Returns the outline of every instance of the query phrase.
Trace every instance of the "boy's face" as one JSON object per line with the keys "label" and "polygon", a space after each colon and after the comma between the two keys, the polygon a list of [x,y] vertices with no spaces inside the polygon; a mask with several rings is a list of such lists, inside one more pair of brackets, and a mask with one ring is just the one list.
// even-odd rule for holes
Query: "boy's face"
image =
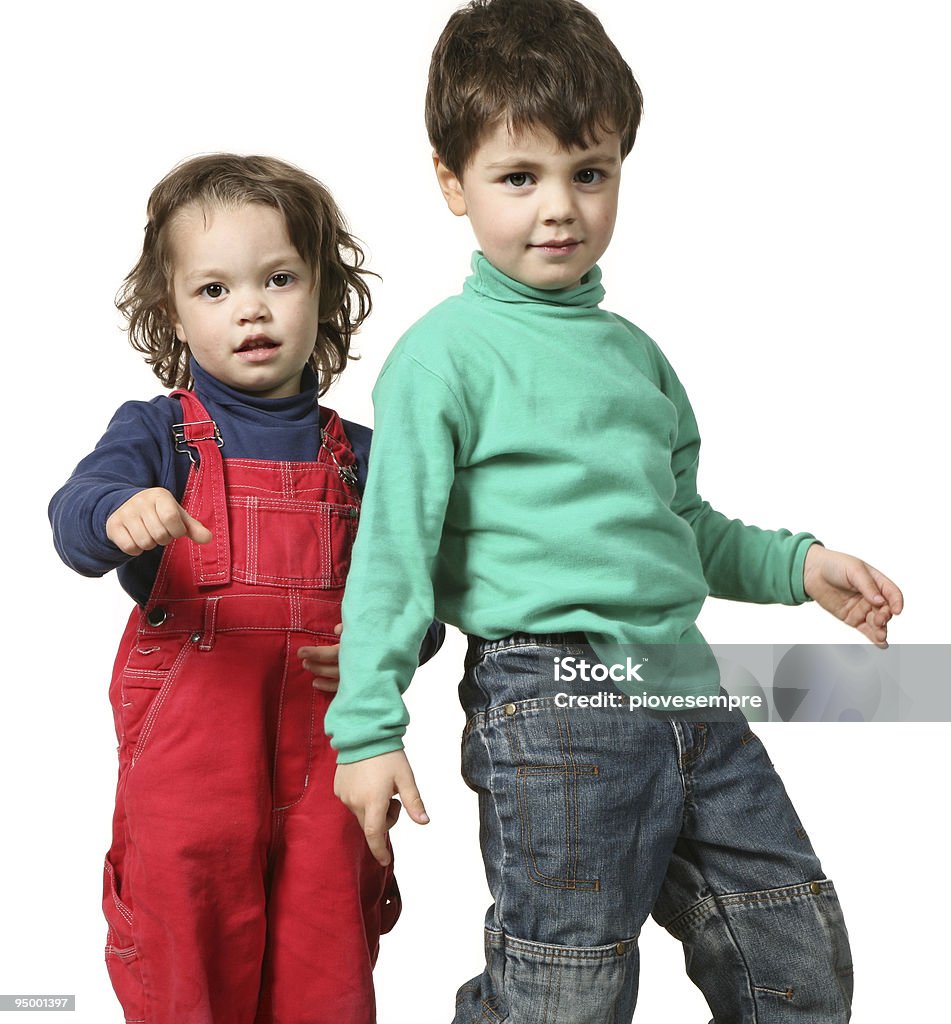
{"label": "boy's face", "polygon": [[171,247],[174,267],[170,316],[178,337],[184,341],[202,368],[226,385],[267,399],[299,394],[301,373],[315,347],[319,314],[319,288],[310,269],[291,242],[281,213],[263,204],[248,204],[233,208],[188,206],[177,213],[171,228]]}
{"label": "boy's face", "polygon": [[486,135],[466,167],[463,180],[434,157],[439,182],[451,211],[458,216],[467,215],[484,255],[498,270],[523,283],[543,290],[575,287],[602,255],[610,242],[616,218],[621,166],[620,139],[615,133],[606,133],[588,147],[565,150],[551,132],[542,128],[512,136],[503,123]]}

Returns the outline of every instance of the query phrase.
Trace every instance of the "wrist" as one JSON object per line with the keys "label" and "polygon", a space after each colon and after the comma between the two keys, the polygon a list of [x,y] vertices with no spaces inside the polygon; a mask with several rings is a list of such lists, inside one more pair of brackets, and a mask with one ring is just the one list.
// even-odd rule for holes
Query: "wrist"
{"label": "wrist", "polygon": [[813,592],[815,581],[820,573],[825,551],[823,545],[819,542],[814,542],[808,548],[805,553],[802,578],[803,582],[803,590],[807,598],[811,600],[816,599]]}

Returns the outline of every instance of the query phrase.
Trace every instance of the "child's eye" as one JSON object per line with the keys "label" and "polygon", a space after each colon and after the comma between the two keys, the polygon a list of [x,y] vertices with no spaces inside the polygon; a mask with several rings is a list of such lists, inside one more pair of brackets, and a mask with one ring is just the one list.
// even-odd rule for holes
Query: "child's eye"
{"label": "child's eye", "polygon": [[279,289],[287,287],[297,279],[292,274],[285,272],[280,272],[271,276],[268,283]]}
{"label": "child's eye", "polygon": [[226,291],[225,287],[219,283],[212,283],[202,287],[198,293],[212,299],[216,299],[222,297]]}
{"label": "child's eye", "polygon": [[602,171],[592,168],[585,168],[576,173],[576,178],[579,183],[587,185],[590,184],[595,184],[603,180],[605,176]]}
{"label": "child's eye", "polygon": [[505,177],[504,181],[508,184],[516,188],[522,188],[531,182],[531,176],[526,172],[513,172]]}

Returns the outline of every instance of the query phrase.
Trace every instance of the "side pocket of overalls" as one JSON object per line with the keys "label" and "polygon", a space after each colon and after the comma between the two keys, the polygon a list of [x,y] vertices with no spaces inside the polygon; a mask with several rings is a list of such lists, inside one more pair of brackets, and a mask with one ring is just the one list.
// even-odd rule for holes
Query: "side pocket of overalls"
{"label": "side pocket of overalls", "polygon": [[121,858],[121,849],[115,845],[105,859],[103,895],[103,910],[108,926],[105,960],[112,985],[121,1004],[127,1021],[145,1020],[144,992],[137,950],[133,936],[132,908],[123,898],[119,873],[112,860]]}
{"label": "side pocket of overalls", "polygon": [[168,697],[185,657],[194,645],[190,635],[179,633],[162,636],[147,636],[130,625],[123,642],[128,646],[128,654],[123,664],[118,662],[110,692],[119,740],[119,774],[112,846],[105,859],[102,906],[108,927],[105,958],[111,981],[122,1006],[127,1021],[145,1021],[145,998],[134,928],[135,897],[130,890],[129,878],[131,869],[125,817],[125,794],[129,773],[153,730],[160,710]]}
{"label": "side pocket of overalls", "polygon": [[144,636],[140,633],[132,645],[128,658],[119,678],[115,696],[118,701],[115,711],[120,743],[120,770],[137,760],[154,728],[160,711],[167,699],[184,660],[194,644],[189,636],[180,634],[165,636]]}

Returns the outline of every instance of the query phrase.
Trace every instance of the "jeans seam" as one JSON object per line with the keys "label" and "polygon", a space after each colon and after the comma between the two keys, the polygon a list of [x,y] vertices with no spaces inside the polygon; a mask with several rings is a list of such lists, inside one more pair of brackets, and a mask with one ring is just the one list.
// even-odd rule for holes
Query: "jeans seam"
{"label": "jeans seam", "polygon": [[[690,926],[705,915],[706,910],[712,902],[718,910],[731,906],[749,906],[766,903],[779,903],[801,898],[815,898],[817,894],[811,892],[810,887],[814,883],[806,882],[768,889],[739,893],[712,894],[677,914],[668,921],[661,925],[680,939],[681,926]],[[832,887],[831,880],[825,879],[820,882],[824,891]]]}
{"label": "jeans seam", "polygon": [[[628,956],[637,946],[637,936],[630,936],[620,941],[594,946],[564,946],[520,938],[502,930],[497,942],[502,945],[504,951],[510,949],[537,957],[546,961],[588,961],[595,962],[616,960],[619,956]],[[618,952],[619,944],[624,946],[623,952]]]}
{"label": "jeans seam", "polygon": [[496,903],[496,915],[500,924],[505,920],[504,915],[506,908],[506,880],[509,874],[507,867],[509,856],[507,846],[504,839],[504,831],[496,795],[498,792],[497,777],[497,766],[492,754],[492,750],[484,731],[480,731],[479,737],[485,749],[489,770],[489,794],[492,814],[495,818],[495,826],[502,852],[501,863],[499,870],[499,891]]}
{"label": "jeans seam", "polygon": [[482,1008],[482,1015],[485,1020],[492,1022],[492,1024],[499,1024],[505,1019],[496,1012],[498,997],[493,997],[487,1000],[480,1000]]}

